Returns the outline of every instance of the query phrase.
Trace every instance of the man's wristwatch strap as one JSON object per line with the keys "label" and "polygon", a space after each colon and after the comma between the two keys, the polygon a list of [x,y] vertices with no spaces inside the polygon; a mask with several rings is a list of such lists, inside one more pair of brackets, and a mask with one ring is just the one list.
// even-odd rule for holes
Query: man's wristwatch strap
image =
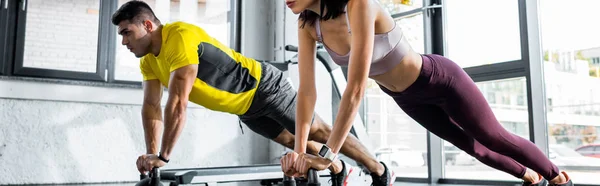
{"label": "man's wristwatch strap", "polygon": [[158,158],[166,163],[170,162],[168,161],[170,160],[168,160],[162,156],[162,155],[161,153],[158,157]]}

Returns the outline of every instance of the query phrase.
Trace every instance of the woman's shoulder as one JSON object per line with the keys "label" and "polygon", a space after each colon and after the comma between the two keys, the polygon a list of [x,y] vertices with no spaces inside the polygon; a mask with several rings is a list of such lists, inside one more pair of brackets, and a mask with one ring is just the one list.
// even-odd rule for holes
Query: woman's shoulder
{"label": "woman's shoulder", "polygon": [[[304,32],[305,33],[311,36],[312,39],[317,40],[316,33],[316,25],[315,27],[316,22],[313,24],[308,23],[310,22],[305,22],[301,20],[299,20],[297,25],[298,27],[298,32]],[[300,34],[302,33],[298,33]]]}

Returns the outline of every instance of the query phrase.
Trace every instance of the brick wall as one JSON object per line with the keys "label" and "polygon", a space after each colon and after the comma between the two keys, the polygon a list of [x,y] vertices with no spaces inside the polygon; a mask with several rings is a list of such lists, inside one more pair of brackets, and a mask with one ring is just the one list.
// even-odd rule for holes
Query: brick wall
{"label": "brick wall", "polygon": [[[28,4],[28,11],[26,23],[24,66],[40,68],[87,72],[95,72],[97,60],[99,12],[100,0],[30,0]],[[225,44],[229,44],[229,34],[227,20],[227,6],[217,6],[220,10],[208,12],[206,4],[199,3],[194,23],[203,27],[211,34]],[[141,77],[138,67],[139,59],[135,58],[126,48],[120,45],[120,35],[117,39],[116,79],[140,81]],[[180,2],[170,2],[169,15],[158,15],[164,23],[179,20]],[[157,2],[153,0],[145,0],[154,10]],[[128,1],[120,0],[119,5]],[[207,15],[212,19],[206,19]]]}
{"label": "brick wall", "polygon": [[28,11],[26,19],[24,66],[29,67],[33,67],[88,72],[96,72],[99,13],[99,0],[30,0],[28,3]]}

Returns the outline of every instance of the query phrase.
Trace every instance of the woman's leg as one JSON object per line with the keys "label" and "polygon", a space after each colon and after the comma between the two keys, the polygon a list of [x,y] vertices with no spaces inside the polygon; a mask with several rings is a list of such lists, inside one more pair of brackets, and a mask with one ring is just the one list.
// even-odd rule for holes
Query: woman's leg
{"label": "woman's leg", "polygon": [[561,175],[557,166],[552,163],[542,151],[530,141],[513,134],[504,129],[496,118],[487,101],[471,78],[465,73],[463,69],[453,62],[441,56],[435,57],[437,67],[434,69],[439,69],[439,76],[447,79],[444,94],[445,99],[443,107],[446,112],[466,133],[473,137],[480,143],[491,150],[512,158],[523,165],[539,173],[548,180],[557,181],[565,181],[567,180],[555,179]]}
{"label": "woman's leg", "polygon": [[518,178],[522,178],[527,168],[510,158],[492,151],[468,135],[453,122],[443,109],[435,105],[412,105],[410,106],[402,106],[403,111],[425,128],[437,136],[451,143],[468,154],[474,157],[481,162],[491,167],[502,171],[512,175]]}

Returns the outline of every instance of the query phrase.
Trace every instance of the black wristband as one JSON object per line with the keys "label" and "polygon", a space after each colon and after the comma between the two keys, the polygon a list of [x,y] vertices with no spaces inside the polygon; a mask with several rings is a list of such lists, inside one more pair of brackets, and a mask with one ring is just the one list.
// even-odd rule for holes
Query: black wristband
{"label": "black wristband", "polygon": [[166,163],[170,162],[168,161],[170,160],[165,159],[162,155],[161,153],[158,157],[158,158]]}

